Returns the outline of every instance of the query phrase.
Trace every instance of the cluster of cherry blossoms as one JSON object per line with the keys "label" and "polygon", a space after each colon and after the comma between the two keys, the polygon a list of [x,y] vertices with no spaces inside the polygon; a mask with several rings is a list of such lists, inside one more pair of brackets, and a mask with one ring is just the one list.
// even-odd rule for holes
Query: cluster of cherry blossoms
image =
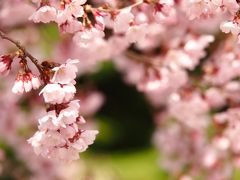
{"label": "cluster of cherry blossoms", "polygon": [[[7,75],[11,69],[13,61],[19,59],[19,63],[20,69],[17,75],[12,91],[14,93],[20,94],[24,92],[28,92],[34,89],[38,89],[41,85],[43,80],[45,86],[39,94],[43,94],[44,102],[50,105],[47,109],[47,114],[39,120],[38,130],[32,138],[30,138],[28,142],[32,145],[36,154],[52,159],[67,161],[79,159],[79,153],[85,151],[88,147],[88,145],[92,144],[98,132],[94,130],[87,130],[81,127],[86,122],[83,117],[79,115],[79,110],[80,106],[78,100],[72,100],[76,92],[75,83],[76,74],[78,70],[75,64],[79,61],[68,59],[65,64],[59,65],[58,64],[52,65],[48,62],[44,62],[40,65],[36,59],[31,55],[17,42],[7,37],[4,33],[0,32],[1,37],[8,40],[17,46],[19,49],[16,53],[8,55],[1,56],[1,73]],[[28,65],[28,60],[31,60],[33,64],[35,64],[40,73],[39,77],[33,74]]]}
{"label": "cluster of cherry blossoms", "polygon": [[78,100],[72,100],[76,91],[74,84],[76,84],[74,80],[76,76],[77,68],[74,64],[78,62],[75,60],[68,60],[66,63],[58,67],[53,68],[54,74],[49,84],[47,84],[39,94],[43,94],[44,100],[45,102],[50,104],[48,110],[47,114],[39,120],[39,125],[38,127],[39,131],[37,131],[33,137],[28,140],[33,147],[36,153],[48,158],[66,161],[70,161],[74,160],[79,159],[79,153],[85,151],[88,147],[88,145],[92,144],[98,131],[94,130],[86,130],[80,127],[85,123],[85,121],[82,116],[79,115],[79,110],[80,106]]}
{"label": "cluster of cherry blossoms", "polygon": [[230,37],[225,40],[205,61],[202,66],[204,72],[201,77],[192,80],[176,90],[175,92],[171,93],[167,99],[167,110],[156,115],[156,120],[160,126],[154,137],[155,143],[161,152],[162,157],[160,161],[161,166],[165,169],[172,172],[173,176],[182,179],[193,179],[196,177],[202,177],[205,179],[232,179],[235,168],[239,168],[239,146],[237,142],[239,138],[239,104],[240,100],[239,87],[239,54],[238,42]]}
{"label": "cluster of cherry blossoms", "polygon": [[[167,21],[167,19],[173,19],[177,12],[174,9],[174,1],[169,1],[163,2],[159,1],[146,1],[140,0],[135,2],[135,3],[119,9],[113,6],[115,4],[105,4],[96,8],[88,4],[86,0],[53,1],[50,0],[45,2],[40,0],[38,3],[38,10],[29,19],[38,24],[39,22],[46,23],[53,22],[57,23],[61,33],[74,33],[73,40],[78,46],[87,48],[98,44],[102,45],[112,41],[120,41],[122,38],[128,44],[144,40],[147,33],[147,25],[151,22],[150,17],[160,21]],[[144,9],[155,12],[148,15],[136,10],[139,6],[143,6],[142,10],[144,11]],[[112,30],[112,37],[105,39],[107,30]]]}
{"label": "cluster of cherry blossoms", "polygon": [[239,20],[239,3],[235,0],[198,0],[190,1],[184,0],[180,1],[166,0],[137,0],[134,4],[118,9],[114,1],[108,2],[110,4],[105,4],[96,8],[88,4],[86,0],[71,0],[55,1],[51,0],[43,1],[39,0],[37,2],[39,9],[29,18],[36,23],[43,22],[43,23],[56,22],[61,32],[66,32],[74,34],[73,38],[74,42],[80,46],[88,47],[102,41],[108,29],[112,29],[114,38],[121,36],[130,43],[141,41],[144,41],[146,36],[148,35],[148,25],[154,22],[166,24],[173,24],[177,22],[177,13],[184,12],[190,20],[215,16],[224,16],[228,17],[229,21],[223,21],[220,26],[221,30],[226,33],[230,32],[235,35],[238,35],[240,31]]}

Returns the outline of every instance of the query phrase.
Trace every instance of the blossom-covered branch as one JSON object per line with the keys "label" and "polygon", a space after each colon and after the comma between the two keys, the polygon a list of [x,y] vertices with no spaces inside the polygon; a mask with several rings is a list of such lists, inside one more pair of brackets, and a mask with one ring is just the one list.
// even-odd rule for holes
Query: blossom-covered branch
{"label": "blossom-covered branch", "polygon": [[[78,159],[79,157],[78,153],[86,150],[89,144],[92,144],[98,131],[82,129],[79,128],[86,122],[79,114],[79,108],[80,108],[78,100],[71,101],[76,93],[76,88],[74,87],[77,68],[74,64],[79,62],[76,60],[69,60],[63,65],[48,69],[48,73],[45,73],[46,65],[51,63],[45,62],[41,66],[36,58],[35,58],[18,42],[9,37],[0,31],[0,37],[9,41],[15,45],[20,50],[17,54],[17,58],[20,58],[21,71],[17,76],[15,84],[12,90],[15,93],[22,93],[25,89],[26,93],[32,89],[36,89],[40,86],[40,82],[37,76],[33,75],[27,64],[26,57],[30,59],[32,63],[36,66],[40,73],[42,79],[44,80],[45,86],[39,94],[43,94],[45,102],[49,104],[47,111],[47,115],[39,120],[39,130],[33,137],[29,139],[29,143],[33,146],[36,153],[48,158],[66,161],[70,161]],[[14,56],[13,57],[4,55],[1,61],[1,69],[3,73],[4,67],[10,69]]]}
{"label": "blossom-covered branch", "polygon": [[86,123],[82,116],[79,115],[79,110],[80,106],[78,100],[72,100],[76,91],[74,86],[75,82],[74,80],[76,76],[77,68],[75,64],[79,62],[75,60],[68,60],[66,63],[58,67],[53,68],[54,74],[50,81],[50,83],[45,86],[39,94],[42,94],[46,103],[49,103],[49,107],[47,110],[47,114],[39,120],[39,125],[38,127],[39,131],[35,133],[33,137],[29,139],[29,143],[31,143],[36,153],[48,158],[60,160],[65,161],[70,161],[74,160],[79,159],[79,152],[85,151],[88,147],[88,145],[92,144],[98,131],[94,130],[81,129],[82,125]]}

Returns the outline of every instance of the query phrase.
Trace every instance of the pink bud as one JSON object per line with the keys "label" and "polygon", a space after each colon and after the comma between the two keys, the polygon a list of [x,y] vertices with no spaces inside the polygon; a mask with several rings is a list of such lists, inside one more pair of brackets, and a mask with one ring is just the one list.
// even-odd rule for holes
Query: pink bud
{"label": "pink bud", "polygon": [[7,75],[9,72],[11,68],[11,65],[13,60],[11,56],[9,55],[4,55],[0,57],[0,73],[4,75]]}
{"label": "pink bud", "polygon": [[12,90],[13,93],[23,93],[24,91],[27,92],[31,91],[32,89],[36,89],[40,87],[41,84],[39,78],[31,73],[32,72],[27,72],[29,73],[19,74],[18,75],[16,79],[13,87]]}

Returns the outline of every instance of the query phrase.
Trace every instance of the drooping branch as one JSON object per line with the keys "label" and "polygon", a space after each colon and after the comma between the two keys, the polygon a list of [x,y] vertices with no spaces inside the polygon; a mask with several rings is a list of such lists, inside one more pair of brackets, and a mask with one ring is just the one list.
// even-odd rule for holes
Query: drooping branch
{"label": "drooping branch", "polygon": [[[26,48],[22,46],[21,43],[13,39],[8,36],[3,32],[0,29],[0,37],[3,39],[7,40],[12,43],[20,50],[23,52],[24,56],[28,57],[33,64],[35,65],[42,77],[46,76],[45,75],[41,65],[39,64],[38,60],[25,49]],[[43,79],[45,82],[44,78]]]}

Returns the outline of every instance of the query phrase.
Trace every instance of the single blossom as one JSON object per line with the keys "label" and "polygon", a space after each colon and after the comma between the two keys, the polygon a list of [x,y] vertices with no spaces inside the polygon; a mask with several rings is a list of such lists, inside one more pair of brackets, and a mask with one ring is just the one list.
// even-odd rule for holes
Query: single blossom
{"label": "single blossom", "polygon": [[56,21],[57,17],[57,11],[54,7],[48,6],[43,6],[39,8],[29,19],[36,23],[42,22],[44,23],[48,23],[52,21]]}
{"label": "single blossom", "polygon": [[122,10],[121,10],[114,20],[114,32],[117,33],[125,33],[128,29],[130,25],[130,23],[134,18],[133,14],[131,12],[131,8],[127,8]]}
{"label": "single blossom", "polygon": [[80,123],[85,123],[86,121],[81,117],[79,117],[79,110],[80,106],[78,100],[73,100],[75,101],[71,101],[67,106],[67,108],[63,109],[58,116],[58,121],[61,122],[62,127],[67,127],[65,126],[73,123],[77,121]]}
{"label": "single blossom", "polygon": [[39,128],[40,131],[55,130],[59,129],[60,127],[58,119],[55,111],[49,111],[47,114],[38,120],[39,124],[38,128]]}
{"label": "single blossom", "polygon": [[130,26],[126,33],[126,37],[127,39],[130,43],[134,43],[139,41],[143,41],[144,40],[147,33],[147,25],[145,24],[140,24],[142,25],[138,25]]}
{"label": "single blossom", "polygon": [[82,30],[83,28],[83,24],[75,18],[72,17],[64,21],[58,21],[62,23],[57,24],[59,25],[60,32],[64,33],[68,32],[66,33],[75,33]]}
{"label": "single blossom", "polygon": [[82,17],[84,13],[84,11],[82,5],[86,3],[87,0],[73,0],[68,4],[67,4],[64,11],[66,12],[65,15],[67,17],[74,16],[76,18]]}
{"label": "single blossom", "polygon": [[53,77],[51,81],[54,83],[65,84],[72,83],[76,77],[76,74],[78,70],[76,64],[80,61],[76,60],[72,60],[70,59],[66,61],[66,63],[61,65],[61,66],[53,68],[52,70],[55,72]]}
{"label": "single blossom", "polygon": [[73,98],[76,91],[76,89],[73,84],[67,84],[63,85],[59,84],[48,84],[41,90],[40,94],[43,94],[44,99],[46,103],[57,104],[59,104],[70,101]]}
{"label": "single blossom", "polygon": [[99,29],[93,28],[89,28],[91,29],[86,29],[82,31],[76,33],[73,38],[73,41],[80,46],[85,47],[89,47],[90,45],[94,45],[94,42],[98,39],[104,37],[104,32],[97,30]]}

